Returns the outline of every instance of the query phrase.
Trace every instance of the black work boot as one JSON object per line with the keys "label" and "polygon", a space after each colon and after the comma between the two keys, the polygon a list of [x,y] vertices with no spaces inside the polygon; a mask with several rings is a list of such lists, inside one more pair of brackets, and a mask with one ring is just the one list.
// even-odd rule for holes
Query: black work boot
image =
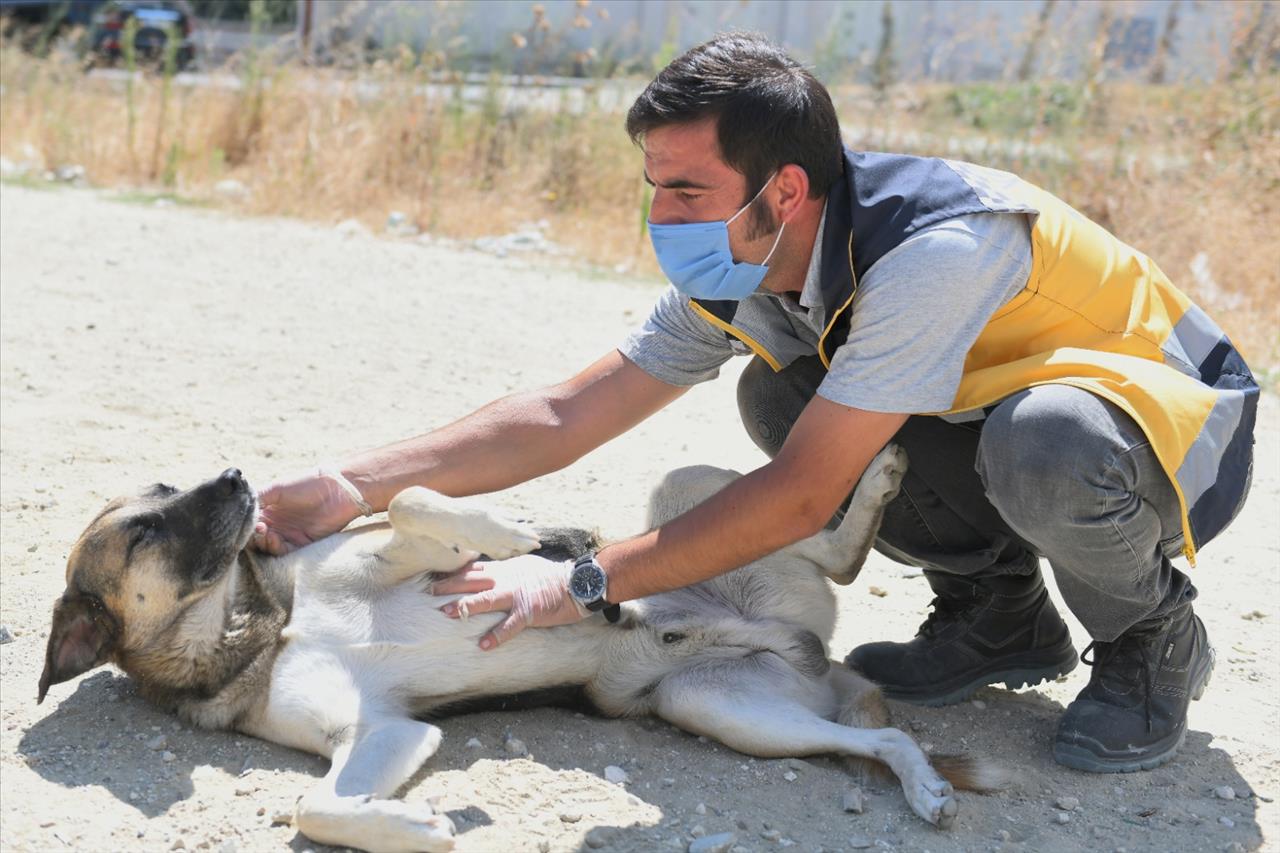
{"label": "black work boot", "polygon": [[1188,605],[1160,620],[1135,626],[1113,642],[1092,642],[1085,652],[1085,661],[1093,667],[1090,682],[1067,708],[1059,724],[1053,748],[1054,759],[1065,766],[1092,772],[1129,772],[1151,769],[1173,758],[1184,739],[1189,701],[1200,698],[1209,680],[1216,659],[1204,626]]}
{"label": "black work boot", "polygon": [[937,707],[961,701],[983,686],[1003,681],[1009,689],[1035,685],[1072,671],[1078,662],[1067,627],[1048,598],[1039,570],[1030,575],[969,578],[927,570],[926,576],[935,594],[933,609],[914,639],[906,643],[878,642],[857,646],[845,660],[848,665],[882,687],[884,695],[894,699]]}

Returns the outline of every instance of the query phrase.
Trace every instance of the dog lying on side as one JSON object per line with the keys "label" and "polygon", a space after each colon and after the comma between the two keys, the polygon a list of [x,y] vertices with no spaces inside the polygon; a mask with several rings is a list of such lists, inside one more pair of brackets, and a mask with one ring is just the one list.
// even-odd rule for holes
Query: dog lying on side
{"label": "dog lying on side", "polygon": [[[865,560],[885,504],[897,492],[906,456],[891,444],[869,466],[840,525],[721,577],[623,605],[623,619],[613,626],[598,614],[575,625],[526,631],[494,650],[481,653],[476,643],[504,614],[448,619],[439,608],[457,596],[433,596],[432,578],[456,570],[482,555],[499,560],[538,549],[539,533],[489,512],[472,499],[454,499],[414,486],[392,500],[387,521],[339,533],[280,558],[247,550],[257,513],[255,493],[235,468],[186,492],[157,484],[136,497],[114,499],[84,531],[69,557],[66,590],[56,605],[39,692],[110,661],[137,680],[145,697],[198,726],[234,730],[331,758],[330,772],[296,804],[296,827],[314,841],[377,851],[450,850],[454,826],[428,806],[387,799],[438,749],[442,731],[421,719],[457,702],[576,684],[602,713],[620,716],[651,714],[755,757],[780,757],[830,753],[879,761],[897,775],[911,809],[936,826],[949,827],[957,811],[951,784],[980,790],[999,786],[994,770],[962,757],[935,768],[909,735],[892,728],[877,689],[826,654],[835,619],[835,598],[824,576],[847,584]],[[739,475],[706,466],[675,470],[652,492],[648,524],[660,525],[709,497]],[[539,553],[563,560],[588,547],[553,533]]]}

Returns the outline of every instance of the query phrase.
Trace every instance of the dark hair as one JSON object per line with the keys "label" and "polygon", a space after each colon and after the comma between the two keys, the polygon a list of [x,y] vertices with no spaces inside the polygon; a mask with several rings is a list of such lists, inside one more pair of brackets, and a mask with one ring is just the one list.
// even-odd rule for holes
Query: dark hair
{"label": "dark hair", "polygon": [[747,186],[745,202],[759,190],[772,173],[791,162],[804,169],[810,181],[810,198],[822,197],[843,172],[843,159],[839,125],[829,93],[817,79],[764,36],[751,33],[726,33],[693,48],[671,62],[648,85],[627,112],[626,129],[633,142],[640,144],[645,134],[655,128],[715,117],[721,157],[728,165],[745,176]]}

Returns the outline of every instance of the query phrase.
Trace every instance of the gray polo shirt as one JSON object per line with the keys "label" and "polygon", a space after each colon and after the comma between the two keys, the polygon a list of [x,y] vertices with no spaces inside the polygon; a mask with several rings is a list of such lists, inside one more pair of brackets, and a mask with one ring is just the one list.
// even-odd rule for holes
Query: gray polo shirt
{"label": "gray polo shirt", "polygon": [[[953,218],[920,230],[876,262],[860,280],[851,309],[849,336],[831,357],[830,369],[816,393],[834,402],[870,411],[913,414],[949,410],[961,380],[965,356],[992,315],[1026,286],[1032,261],[1029,218],[1021,213],[984,213]],[[619,350],[649,374],[669,384],[687,386],[717,377],[720,367],[733,355],[752,355],[750,348],[710,324],[690,308],[687,298],[671,286],[661,297],[644,326],[629,335]],[[787,364],[796,355],[814,355],[827,319],[821,296],[820,255],[826,218],[824,212],[800,298],[758,291],[744,300],[738,311],[766,312],[772,327],[782,329],[787,353],[774,353]]]}

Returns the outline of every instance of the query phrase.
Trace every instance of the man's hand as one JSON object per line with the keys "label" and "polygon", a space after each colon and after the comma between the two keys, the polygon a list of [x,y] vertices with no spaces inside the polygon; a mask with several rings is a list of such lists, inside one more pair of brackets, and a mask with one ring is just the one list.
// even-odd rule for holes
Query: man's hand
{"label": "man's hand", "polygon": [[308,474],[271,483],[259,492],[259,516],[252,541],[255,548],[279,557],[339,530],[361,514],[352,499],[334,479],[317,471]]}
{"label": "man's hand", "polygon": [[528,627],[547,627],[574,623],[590,615],[569,595],[568,584],[572,563],[551,561],[532,555],[524,555],[500,562],[474,563],[442,580],[435,582],[432,591],[434,595],[465,594],[462,598],[444,607],[443,612],[451,618],[464,618],[469,615],[494,611],[509,611],[507,618],[481,638],[479,645],[484,651],[494,648]]}

